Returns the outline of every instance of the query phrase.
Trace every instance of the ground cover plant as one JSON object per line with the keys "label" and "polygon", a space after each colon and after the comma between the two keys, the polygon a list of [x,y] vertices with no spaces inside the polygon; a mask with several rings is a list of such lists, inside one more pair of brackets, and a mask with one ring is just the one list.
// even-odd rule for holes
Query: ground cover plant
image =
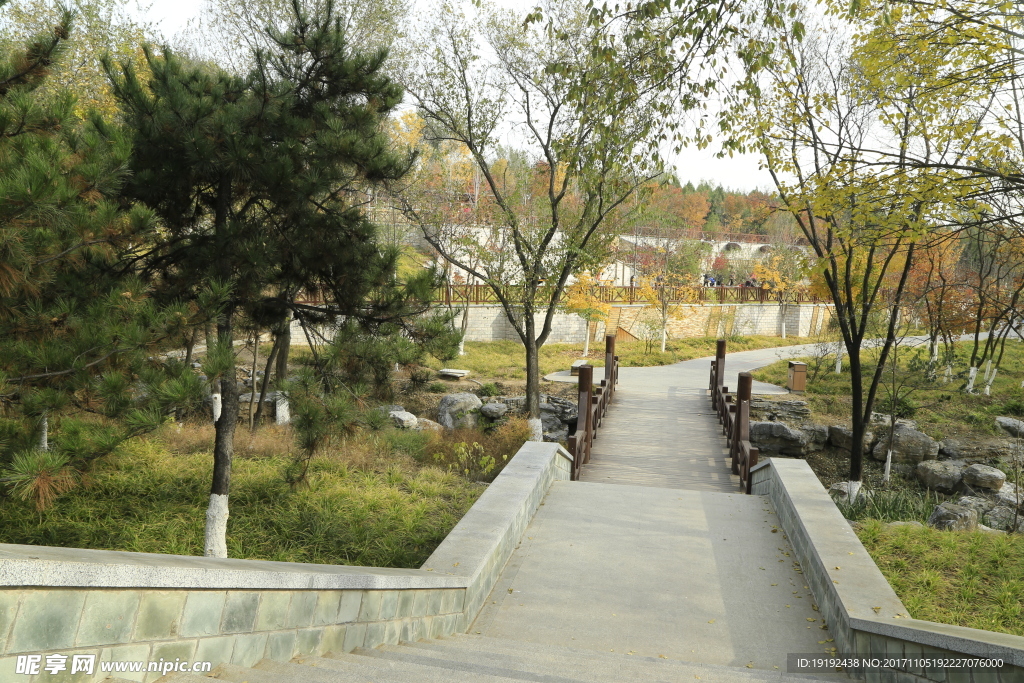
{"label": "ground cover plant", "polygon": [[[460,431],[454,441],[433,433],[384,429],[362,433],[313,458],[304,484],[290,487],[283,476],[293,460],[294,441],[288,429],[267,427],[248,439],[240,433],[232,492],[234,502],[228,525],[228,555],[234,558],[394,567],[419,567],[481,494],[486,484],[525,441],[526,423],[518,419],[488,434]],[[6,523],[0,529],[0,542],[202,556],[206,487],[211,468],[209,425],[180,429],[171,424],[152,438],[137,438],[94,465],[77,488],[57,498],[47,509],[38,512],[32,504],[10,497],[0,499],[0,511]],[[468,466],[458,458],[459,444],[477,459]]]}
{"label": "ground cover plant", "polygon": [[[470,370],[479,380],[520,380],[526,377],[523,346],[515,341],[494,341],[490,342],[465,342],[465,355],[449,361],[428,358],[426,365],[436,371],[446,366]],[[616,352],[622,365],[628,367],[644,367],[664,365],[714,355],[717,337],[673,339],[667,343],[666,352],[647,352],[647,343],[642,341],[616,343]],[[583,343],[574,344],[547,344],[540,349],[539,363],[542,376],[569,368],[574,360],[583,358]],[[808,339],[794,337],[784,338],[763,336],[733,336],[728,338],[728,349],[734,352],[807,343]],[[604,367],[604,344],[593,344],[586,360],[596,367]]]}
{"label": "ground cover plant", "polygon": [[877,520],[863,522],[858,531],[859,537],[913,618],[1024,636],[1024,536],[975,532],[950,532],[915,526],[890,527]]}

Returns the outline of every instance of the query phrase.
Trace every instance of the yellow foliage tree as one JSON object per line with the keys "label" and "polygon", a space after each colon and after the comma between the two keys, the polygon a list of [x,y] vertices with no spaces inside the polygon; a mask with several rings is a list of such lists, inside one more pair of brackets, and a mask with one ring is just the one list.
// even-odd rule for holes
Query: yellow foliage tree
{"label": "yellow foliage tree", "polygon": [[599,282],[588,271],[581,274],[574,283],[566,288],[562,306],[565,311],[578,315],[588,323],[583,354],[583,358],[588,356],[590,339],[589,324],[593,322],[602,322],[607,320],[611,310],[611,305],[600,300],[598,288]]}
{"label": "yellow foliage tree", "polygon": [[677,278],[670,275],[655,274],[653,278],[641,279],[638,293],[640,298],[646,302],[646,310],[653,312],[656,316],[660,329],[660,349],[663,354],[666,350],[667,338],[667,325],[670,318],[680,318],[685,316],[694,305],[699,305],[700,299],[698,290],[695,286],[681,284]]}

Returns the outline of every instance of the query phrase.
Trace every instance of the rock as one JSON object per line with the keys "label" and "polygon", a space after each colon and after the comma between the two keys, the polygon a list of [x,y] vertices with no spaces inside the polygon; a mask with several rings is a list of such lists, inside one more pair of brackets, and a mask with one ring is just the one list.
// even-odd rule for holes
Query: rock
{"label": "rock", "polygon": [[984,515],[983,519],[985,524],[991,528],[1003,531],[1013,531],[1021,528],[1024,518],[1024,514],[1021,514],[1009,507],[1000,505],[993,508]]}
{"label": "rock", "polygon": [[781,422],[757,422],[751,421],[749,425],[749,439],[752,445],[758,448],[762,456],[769,455],[777,455],[800,456],[804,454],[805,437],[800,431],[792,428]]}
{"label": "rock", "polygon": [[1002,530],[994,529],[983,524],[978,524],[977,531],[984,533],[998,535],[1003,534],[1004,536],[1007,532]]}
{"label": "rock", "polygon": [[561,429],[556,431],[550,432],[545,431],[543,435],[543,440],[546,442],[566,442],[568,439],[568,429],[564,427]]}
{"label": "rock", "polygon": [[526,412],[526,396],[518,396],[516,397],[500,397],[498,400],[506,405],[511,412],[521,414]]}
{"label": "rock", "polygon": [[918,521],[894,521],[886,524],[885,526],[890,528],[907,527],[919,527],[924,529],[925,525]]}
{"label": "rock", "polygon": [[444,427],[448,429],[472,427],[476,427],[477,410],[482,407],[482,401],[474,394],[466,392],[446,395],[442,398],[438,408],[438,422]]}
{"label": "rock", "polygon": [[404,410],[395,410],[388,413],[396,427],[406,429],[415,429],[418,425],[418,420],[416,416]]}
{"label": "rock", "polygon": [[995,417],[995,425],[1012,436],[1017,437],[1024,436],[1024,421],[1008,417]]}
{"label": "rock", "polygon": [[[831,445],[849,452],[852,446],[852,430],[840,425],[828,426],[828,440]],[[864,434],[863,449],[864,454],[870,453],[875,438],[873,433],[869,431]]]}
{"label": "rock", "polygon": [[542,412],[541,417],[542,427],[544,432],[555,432],[559,431],[565,427],[564,423],[554,414],[547,412]]}
{"label": "rock", "polygon": [[945,502],[935,507],[928,521],[928,525],[940,530],[963,531],[971,531],[976,530],[978,523],[978,515],[976,510],[947,502]]}
{"label": "rock", "polygon": [[988,491],[997,491],[1002,488],[1006,479],[1006,475],[1001,471],[996,468],[980,464],[974,464],[963,470],[963,479],[964,483],[974,488],[984,489]]}
{"label": "rock", "polygon": [[805,438],[805,444],[804,449],[805,453],[817,452],[823,450],[828,441],[829,433],[829,428],[825,426],[812,424],[803,424],[800,428]]}
{"label": "rock", "polygon": [[916,476],[927,488],[948,493],[953,492],[962,480],[961,467],[946,461],[928,460],[918,464],[916,468]]}
{"label": "rock", "polygon": [[505,415],[509,410],[508,406],[504,403],[499,401],[494,401],[483,405],[480,410],[481,414],[490,419],[494,420],[499,419]]}
{"label": "rock", "polygon": [[443,431],[444,428],[438,423],[429,419],[420,417],[417,421],[416,429],[420,431]]}
{"label": "rock", "polygon": [[[891,423],[891,417],[887,414],[872,412],[869,424],[875,428],[888,430]],[[895,423],[897,425],[903,425],[913,429],[917,429],[917,423],[913,420],[902,418],[898,418]]]}
{"label": "rock", "polygon": [[808,419],[811,414],[807,402],[793,400],[775,401],[764,398],[752,398],[750,405],[751,420],[764,421],[790,421],[795,422]]}
{"label": "rock", "polygon": [[564,399],[543,395],[541,399],[540,409],[542,413],[549,413],[553,415],[560,421],[564,423],[569,423],[577,421],[578,409],[577,403]]}
{"label": "rock", "polygon": [[1024,510],[1024,491],[1018,491],[1018,487],[1014,484],[1010,482],[1006,482],[999,490],[991,495],[991,499],[998,505],[1005,505],[1008,507]]}
{"label": "rock", "polygon": [[1015,449],[1014,441],[1009,439],[989,438],[950,438],[940,442],[939,459],[955,459],[970,462],[986,462],[1011,459]]}
{"label": "rock", "polygon": [[[938,443],[930,437],[906,424],[897,423],[894,429],[892,442],[893,456],[893,462],[908,463],[915,464],[922,461],[936,459],[938,452]],[[878,440],[871,452],[874,459],[881,461],[885,460],[889,440],[888,435],[888,428],[878,435]]]}
{"label": "rock", "polygon": [[976,510],[980,520],[983,515],[994,507],[995,503],[985,498],[973,496],[962,496],[956,502],[956,504],[965,507],[971,508]]}
{"label": "rock", "polygon": [[395,404],[389,405],[381,405],[378,409],[385,414],[389,415],[393,412],[405,412],[405,408],[403,406]]}
{"label": "rock", "polygon": [[[829,494],[836,503],[848,503],[850,498],[849,494],[851,482],[845,481],[834,484],[829,487]],[[857,487],[856,495],[856,499],[861,499],[866,500],[872,498],[873,492],[864,488],[862,484]]]}

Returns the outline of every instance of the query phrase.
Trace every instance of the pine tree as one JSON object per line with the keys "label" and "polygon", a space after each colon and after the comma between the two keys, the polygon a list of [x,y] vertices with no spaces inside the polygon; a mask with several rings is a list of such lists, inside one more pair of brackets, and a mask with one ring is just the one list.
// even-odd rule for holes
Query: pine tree
{"label": "pine tree", "polygon": [[[74,481],[76,472],[132,435],[159,426],[164,409],[196,392],[145,359],[171,323],[184,317],[181,309],[157,310],[142,283],[110,268],[120,245],[147,231],[153,223],[146,209],[121,207],[118,197],[130,148],[123,136],[104,136],[73,118],[74,97],[63,91],[40,96],[71,35],[73,13],[62,7],[54,28],[29,40],[25,47],[0,56],[0,237],[0,398],[6,418],[0,421],[0,465],[6,470],[1,478],[41,508]],[[77,419],[80,413],[95,413],[112,419]],[[64,482],[48,491],[46,482]]]}
{"label": "pine tree", "polygon": [[[216,426],[213,475],[205,547],[206,555],[226,557],[226,523],[233,441],[239,413],[233,345],[241,315],[256,321],[281,321],[289,311],[307,324],[341,318],[370,332],[389,326],[405,327],[412,335],[416,326],[409,317],[425,311],[434,283],[430,272],[400,284],[395,275],[398,251],[377,246],[374,227],[360,208],[368,187],[401,177],[411,164],[411,156],[393,151],[381,122],[401,102],[402,90],[381,73],[387,53],[353,54],[328,2],[311,15],[293,1],[294,22],[289,32],[269,32],[273,48],[255,52],[255,70],[241,78],[211,65],[191,63],[169,50],[144,50],[151,77],[144,83],[131,64],[105,65],[135,142],[128,195],[154,208],[164,223],[166,236],[138,258],[140,272],[160,286],[163,297],[216,300],[217,340],[207,357],[206,371],[221,382],[222,412]],[[295,303],[298,292],[326,301],[327,307]]]}

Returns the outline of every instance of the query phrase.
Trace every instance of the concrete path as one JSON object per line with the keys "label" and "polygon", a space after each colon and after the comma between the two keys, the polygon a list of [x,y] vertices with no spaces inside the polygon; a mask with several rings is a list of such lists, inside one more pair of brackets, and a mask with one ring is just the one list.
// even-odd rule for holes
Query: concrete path
{"label": "concrete path", "polygon": [[[620,380],[615,398],[595,441],[591,462],[583,468],[582,481],[723,492],[739,491],[739,479],[731,473],[724,440],[707,392],[711,358],[703,358],[665,366],[646,368],[620,368]],[[727,354],[726,360],[727,386],[736,386],[736,374],[767,365],[780,359],[806,355],[810,347],[805,345]],[[755,394],[788,394],[785,389],[756,381],[752,387]]]}
{"label": "concrete path", "polygon": [[551,489],[469,633],[498,638],[735,667],[786,671],[786,653],[823,653],[831,644],[819,613],[812,608],[813,598],[786,542],[766,499],[756,496],[578,482],[556,482]]}

